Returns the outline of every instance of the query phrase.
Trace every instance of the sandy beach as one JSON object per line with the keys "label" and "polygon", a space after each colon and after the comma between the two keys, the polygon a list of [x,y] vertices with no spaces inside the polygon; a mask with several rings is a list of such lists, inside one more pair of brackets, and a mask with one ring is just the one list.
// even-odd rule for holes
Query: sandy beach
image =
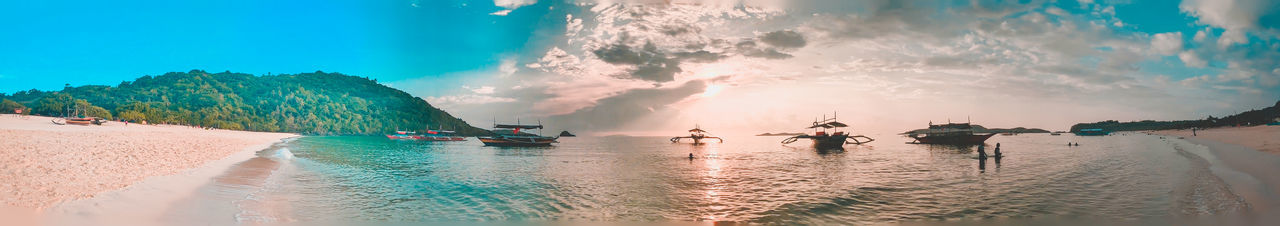
{"label": "sandy beach", "polygon": [[1252,127],[1238,127],[1216,128],[1195,131],[1194,136],[1191,130],[1166,130],[1150,132],[1151,134],[1178,137],[1191,143],[1204,146],[1211,152],[1210,161],[1221,167],[1214,171],[1229,184],[1231,188],[1248,202],[1257,216],[1274,220],[1280,214],[1280,173],[1280,150],[1280,126],[1254,126]]}
{"label": "sandy beach", "polygon": [[55,125],[49,121],[53,118],[36,116],[19,117],[7,114],[0,116],[0,176],[0,189],[5,190],[0,199],[4,212],[37,215],[58,204],[91,198],[109,191],[120,190],[153,177],[169,176],[189,171],[238,154],[247,159],[256,151],[297,134],[235,131],[225,130],[208,130],[184,126],[126,124],[118,122],[110,122],[100,126]]}

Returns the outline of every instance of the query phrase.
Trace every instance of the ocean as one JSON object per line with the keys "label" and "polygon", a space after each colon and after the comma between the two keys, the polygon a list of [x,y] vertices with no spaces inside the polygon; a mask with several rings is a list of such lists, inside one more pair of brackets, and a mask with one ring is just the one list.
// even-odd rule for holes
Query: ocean
{"label": "ocean", "polygon": [[406,141],[364,136],[302,137],[259,152],[256,158],[238,164],[200,191],[197,199],[226,204],[191,206],[225,211],[237,222],[441,222],[616,221],[726,221],[774,224],[801,224],[922,222],[1059,217],[1110,220],[1166,219],[1231,212],[1249,208],[1212,171],[1205,159],[1208,149],[1172,138],[1134,133],[1120,133],[1112,136],[1084,137],[1071,135],[1027,134],[994,137],[987,141],[988,153],[999,143],[1005,158],[977,160],[976,147],[907,144],[909,138],[888,134],[869,135],[878,140],[867,145],[847,145],[844,151],[817,151],[803,141],[788,145],[778,143],[785,137],[725,137],[725,142],[700,145],[668,142],[667,137],[568,137],[549,148],[487,148],[473,138],[464,142]]}

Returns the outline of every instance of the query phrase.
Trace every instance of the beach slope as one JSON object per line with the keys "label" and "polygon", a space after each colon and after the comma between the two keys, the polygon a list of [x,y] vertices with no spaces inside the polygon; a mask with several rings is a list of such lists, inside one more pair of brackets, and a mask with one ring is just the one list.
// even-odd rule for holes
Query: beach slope
{"label": "beach slope", "polygon": [[297,134],[202,129],[188,126],[126,124],[118,122],[110,122],[100,126],[55,125],[50,117],[5,115],[0,115],[0,172],[0,191],[0,207],[8,212],[23,211],[37,214],[59,203],[90,198],[107,191],[118,190],[152,177],[177,174],[235,154],[252,147],[263,147]]}

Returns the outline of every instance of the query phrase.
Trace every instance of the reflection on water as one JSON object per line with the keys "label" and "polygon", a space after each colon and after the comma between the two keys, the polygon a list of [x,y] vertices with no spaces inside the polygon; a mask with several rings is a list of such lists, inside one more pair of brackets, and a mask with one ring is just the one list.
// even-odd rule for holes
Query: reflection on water
{"label": "reflection on water", "polygon": [[[661,137],[583,137],[562,139],[558,146],[547,148],[485,148],[476,141],[438,143],[388,140],[377,137],[305,137],[287,145],[294,157],[284,162],[263,184],[249,210],[273,221],[318,220],[429,221],[515,220],[702,221],[741,221],[789,224],[820,224],[836,222],[883,222],[1047,216],[1083,217],[1109,219],[1135,219],[1175,215],[1175,200],[1190,168],[1187,159],[1151,136],[1076,137],[1029,134],[992,138],[1003,145],[1004,159],[977,160],[974,147],[906,144],[886,136],[878,142],[860,146],[848,145],[844,151],[819,151],[800,145],[783,146],[775,137],[730,137],[731,142],[702,145],[674,144]],[[1068,141],[1084,143],[1088,146],[1066,147]]]}

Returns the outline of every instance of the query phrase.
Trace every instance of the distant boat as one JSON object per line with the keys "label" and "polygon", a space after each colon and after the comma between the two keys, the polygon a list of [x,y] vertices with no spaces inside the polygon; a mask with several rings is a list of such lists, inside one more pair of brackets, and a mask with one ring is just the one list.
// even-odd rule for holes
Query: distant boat
{"label": "distant boat", "polygon": [[1073,133],[1076,135],[1079,136],[1102,136],[1109,135],[1110,132],[1102,129],[1082,129]]}
{"label": "distant boat", "polygon": [[679,137],[674,137],[669,139],[673,143],[678,143],[682,139],[692,139],[694,145],[702,144],[701,139],[717,139],[721,143],[723,143],[723,139],[716,137],[707,135],[707,131],[700,129],[700,126],[695,125],[695,128],[687,131],[691,133],[689,136]]}
{"label": "distant boat", "polygon": [[418,133],[411,131],[396,131],[395,134],[390,134],[386,135],[387,138],[395,140],[416,140],[423,139],[426,137],[422,136],[416,134]]}
{"label": "distant boat", "polygon": [[1051,132],[1050,135],[1057,136],[1061,135],[1061,132]]}
{"label": "distant boat", "polygon": [[[874,141],[874,139],[861,135],[850,135],[838,130],[849,125],[836,121],[835,115],[830,119],[824,117],[821,121],[815,120],[809,128],[815,130],[813,135],[798,135],[784,139],[781,143],[786,144],[792,143],[801,139],[809,139],[813,141],[813,146],[818,149],[822,150],[833,149],[843,149],[843,145],[848,144],[862,144]],[[864,141],[858,138],[867,139]],[[830,129],[832,133],[827,133]]]}
{"label": "distant boat", "polygon": [[959,145],[980,144],[996,134],[995,133],[977,134],[973,131],[973,126],[969,123],[950,123],[939,125],[930,124],[928,129],[921,132],[915,132],[907,133],[907,136],[915,139],[917,143],[924,144],[952,144]]}
{"label": "distant boat", "polygon": [[[495,135],[487,137],[479,137],[478,139],[486,146],[509,147],[529,147],[550,146],[554,143],[558,143],[558,137],[548,137],[539,135],[525,134],[519,132],[523,129],[543,129],[543,125],[521,125],[495,124],[494,129]],[[512,129],[511,132],[501,131],[495,130],[498,129]]]}
{"label": "distant boat", "polygon": [[577,136],[567,131],[562,131],[559,135],[559,137],[575,137]]}
{"label": "distant boat", "polygon": [[456,131],[444,130],[427,130],[425,135],[423,137],[430,140],[435,141],[466,141],[465,137],[460,136],[456,135]]}

